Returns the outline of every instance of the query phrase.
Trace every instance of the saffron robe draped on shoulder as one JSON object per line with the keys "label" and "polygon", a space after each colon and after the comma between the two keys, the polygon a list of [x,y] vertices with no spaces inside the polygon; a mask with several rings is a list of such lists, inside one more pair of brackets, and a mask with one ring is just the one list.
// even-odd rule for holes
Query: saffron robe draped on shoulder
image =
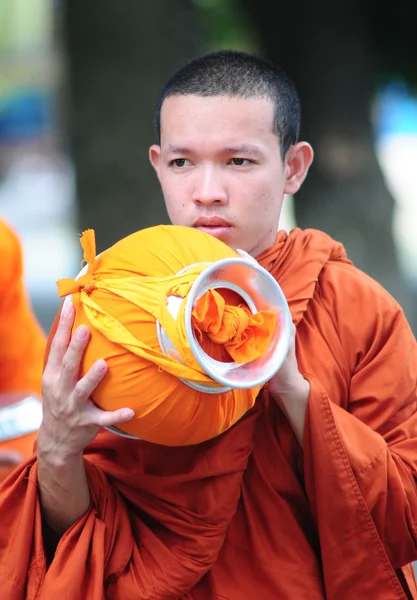
{"label": "saffron robe draped on shoulder", "polygon": [[[25,395],[36,394],[40,399],[41,393],[41,383],[43,360],[46,342],[46,336],[39,325],[30,305],[23,282],[23,262],[20,241],[12,229],[4,221],[0,220],[0,256],[1,260],[0,281],[0,409],[9,405],[14,399],[18,400]],[[26,459],[31,455],[36,437],[36,433],[30,433],[0,443],[0,450],[17,451]],[[9,473],[9,468],[0,468],[0,481]]]}
{"label": "saffron robe draped on shoulder", "polygon": [[303,451],[298,444],[285,415],[265,391],[260,395],[252,410],[220,437],[194,446],[171,448],[123,439],[102,431],[84,454],[92,498],[89,510],[63,535],[48,569],[43,543],[41,514],[36,485],[36,459],[30,460],[4,483],[0,493],[0,580],[3,597],[9,600],[48,600],[54,596],[76,600],[128,599],[179,600],[205,600],[302,599],[355,600],[368,597],[383,600],[417,599],[417,589],[409,563],[417,558],[417,498],[415,478],[417,469],[416,342],[399,306],[380,286],[358,270],[348,261],[342,246],[321,232],[295,229],[288,235],[280,231],[275,245],[258,259],[274,275],[287,297],[297,329],[297,353],[300,371],[311,383]]}

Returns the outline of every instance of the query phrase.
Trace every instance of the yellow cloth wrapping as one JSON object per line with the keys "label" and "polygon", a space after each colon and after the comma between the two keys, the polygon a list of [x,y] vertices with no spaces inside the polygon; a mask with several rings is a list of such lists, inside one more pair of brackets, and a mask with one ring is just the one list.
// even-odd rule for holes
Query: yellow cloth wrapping
{"label": "yellow cloth wrapping", "polygon": [[[214,387],[219,387],[201,368],[195,359],[188,344],[185,331],[184,312],[186,297],[195,279],[211,262],[236,255],[234,251],[212,236],[191,228],[163,225],[142,230],[130,235],[96,257],[94,230],[86,230],[80,238],[88,271],[78,279],[62,279],[57,283],[60,297],[71,294],[76,313],[74,328],[85,322],[91,332],[91,339],[84,357],[81,375],[99,358],[103,358],[110,364],[108,373],[95,392],[93,400],[106,411],[128,406],[135,411],[135,417],[128,423],[121,425],[120,429],[148,441],[168,445],[186,445],[202,442],[225,431],[253,406],[260,387],[248,390],[233,390],[225,393],[207,394],[191,389],[179,378]],[[244,363],[259,357],[267,347],[276,325],[276,313],[263,311],[253,315],[239,296],[226,290],[210,290],[197,301],[192,314],[192,324],[200,344],[207,354],[218,360]],[[163,353],[158,342],[156,320],[160,323],[181,356],[182,363]],[[177,320],[167,310],[167,298],[170,294],[183,298]]]}

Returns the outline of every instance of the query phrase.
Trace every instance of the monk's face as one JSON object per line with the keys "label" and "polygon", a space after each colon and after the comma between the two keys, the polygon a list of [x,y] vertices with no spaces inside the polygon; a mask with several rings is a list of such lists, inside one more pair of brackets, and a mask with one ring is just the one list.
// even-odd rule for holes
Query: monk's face
{"label": "monk's face", "polygon": [[151,146],[150,159],[157,173],[161,185],[170,219],[173,224],[199,228],[217,237],[234,249],[241,248],[256,257],[275,242],[284,194],[294,192],[289,184],[292,174],[291,165],[281,159],[279,140],[273,129],[273,104],[266,98],[201,97],[192,95],[170,96],[164,101],[161,112],[161,146]]}

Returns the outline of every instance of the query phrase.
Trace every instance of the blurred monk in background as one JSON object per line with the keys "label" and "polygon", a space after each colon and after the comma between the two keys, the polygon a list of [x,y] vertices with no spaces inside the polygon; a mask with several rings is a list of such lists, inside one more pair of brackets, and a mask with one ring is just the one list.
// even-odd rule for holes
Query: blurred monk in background
{"label": "blurred monk in background", "polygon": [[32,455],[36,432],[40,424],[42,411],[41,404],[41,383],[43,359],[46,341],[46,337],[33,312],[24,286],[22,252],[20,242],[16,234],[8,224],[0,219],[0,256],[1,260],[0,275],[0,481],[2,481],[15,466]]}

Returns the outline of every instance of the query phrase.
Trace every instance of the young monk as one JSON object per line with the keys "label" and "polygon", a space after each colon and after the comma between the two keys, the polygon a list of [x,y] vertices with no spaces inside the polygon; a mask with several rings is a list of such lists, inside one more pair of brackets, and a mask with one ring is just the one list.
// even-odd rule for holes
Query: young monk
{"label": "young monk", "polygon": [[0,255],[2,262],[0,273],[0,480],[1,482],[14,467],[32,454],[37,431],[41,418],[41,382],[43,358],[46,342],[46,338],[33,313],[24,288],[21,245],[19,239],[9,225],[0,219]]}
{"label": "young monk", "polygon": [[417,558],[417,423],[416,406],[417,344],[400,307],[381,286],[354,267],[340,244],[317,230],[277,232],[284,195],[297,193],[314,158],[310,144],[298,140],[300,112],[296,90],[284,72],[255,56],[227,50],[198,58],[174,74],[161,93],[156,116],[158,143],[150,148],[150,159],[160,181],[172,223],[197,228],[212,234],[233,248],[247,251],[276,278],[287,297],[296,331],[288,358],[249,412],[222,436],[192,447],[170,448],[120,438],[99,428],[119,424],[133,417],[129,408],[104,413],[88,399],[109,367],[101,359],[78,381],[80,361],[89,341],[89,329],[82,325],[71,338],[74,311],[70,308],[61,315],[44,373],[44,418],[39,432],[37,458],[9,480],[0,497],[0,515],[5,515],[0,528],[0,579],[4,597],[11,600],[63,597],[74,599],[193,599],[268,600],[373,598],[383,600],[417,598],[417,590],[410,563]]}

